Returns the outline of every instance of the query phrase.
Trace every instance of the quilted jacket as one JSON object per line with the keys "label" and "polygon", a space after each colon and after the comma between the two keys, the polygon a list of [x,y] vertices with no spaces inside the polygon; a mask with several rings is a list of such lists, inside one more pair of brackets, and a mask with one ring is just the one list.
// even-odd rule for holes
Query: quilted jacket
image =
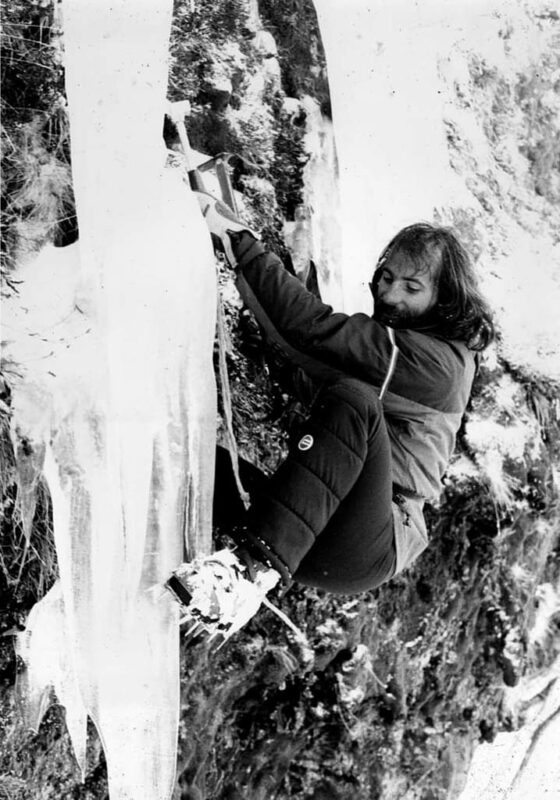
{"label": "quilted jacket", "polygon": [[393,511],[397,557],[396,573],[408,566],[428,544],[422,508],[426,500],[436,501],[442,490],[442,478],[454,449],[455,437],[467,404],[475,372],[475,354],[462,342],[445,340],[434,331],[391,330],[364,313],[351,314],[335,313],[331,307],[306,290],[300,281],[287,271],[278,257],[266,251],[259,241],[247,233],[231,238],[240,271],[239,288],[243,297],[248,286],[274,327],[290,346],[320,364],[325,364],[374,386],[380,393],[391,443],[394,491]]}

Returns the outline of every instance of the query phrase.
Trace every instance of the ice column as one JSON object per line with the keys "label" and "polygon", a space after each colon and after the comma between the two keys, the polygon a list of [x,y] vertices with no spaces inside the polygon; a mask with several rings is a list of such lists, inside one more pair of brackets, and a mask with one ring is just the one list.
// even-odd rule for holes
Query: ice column
{"label": "ice column", "polygon": [[179,702],[179,655],[176,607],[160,586],[182,557],[185,538],[190,553],[210,551],[216,409],[212,354],[215,325],[215,266],[210,241],[195,199],[176,173],[166,173],[161,135],[167,82],[167,54],[173,0],[130,2],[123,0],[63,0],[63,14],[66,82],[71,132],[73,177],[80,233],[79,244],[60,250],[48,248],[22,270],[24,312],[10,321],[14,331],[20,323],[19,360],[26,374],[14,391],[15,436],[25,436],[44,457],[44,471],[52,498],[60,582],[33,610],[20,646],[28,663],[27,686],[39,721],[46,686],[53,685],[65,711],[77,759],[84,770],[87,715],[96,724],[106,752],[111,800],[169,800],[174,783]]}
{"label": "ice column", "polygon": [[341,276],[341,237],[337,156],[332,122],[322,114],[319,104],[310,97],[303,97],[302,103],[306,116],[305,146],[309,156],[304,168],[304,200],[307,211],[304,230],[307,235],[309,255],[317,266],[317,274],[322,300],[340,309],[342,289]]}

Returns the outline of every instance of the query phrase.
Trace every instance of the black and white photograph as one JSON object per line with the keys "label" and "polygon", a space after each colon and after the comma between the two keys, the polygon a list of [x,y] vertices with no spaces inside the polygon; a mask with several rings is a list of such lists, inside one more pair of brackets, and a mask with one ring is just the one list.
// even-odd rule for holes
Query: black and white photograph
{"label": "black and white photograph", "polygon": [[1,0],[0,711],[0,800],[560,800],[560,8],[555,0]]}

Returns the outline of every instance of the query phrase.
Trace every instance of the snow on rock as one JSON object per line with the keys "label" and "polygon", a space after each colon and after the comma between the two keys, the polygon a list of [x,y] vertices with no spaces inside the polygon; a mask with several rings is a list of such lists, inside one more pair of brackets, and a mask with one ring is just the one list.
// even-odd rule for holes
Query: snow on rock
{"label": "snow on rock", "polygon": [[560,338],[560,316],[557,311],[560,306],[560,245],[544,238],[536,241],[534,236],[526,231],[519,231],[518,236],[511,236],[508,241],[508,252],[495,261],[495,273],[485,281],[485,288],[497,312],[503,339],[503,354],[512,365],[534,374],[560,381],[560,359],[558,355],[558,342]]}
{"label": "snow on rock", "polygon": [[524,680],[515,688],[507,691],[504,703],[512,714],[523,710],[523,718],[518,729],[512,732],[499,733],[493,744],[482,744],[475,750],[467,781],[459,800],[518,800],[528,797],[545,797],[554,800],[559,796],[560,776],[560,763],[557,757],[558,737],[560,733],[560,657],[545,672],[545,674]]}
{"label": "snow on rock", "polygon": [[[553,163],[554,139],[560,105],[556,85],[560,67],[554,27],[546,22],[555,18],[549,2],[538,2],[529,7],[514,1],[492,4],[490,14],[470,15],[470,25],[452,53],[440,59],[439,67],[446,99],[444,112],[451,164],[462,177],[471,199],[464,205],[479,243],[476,252],[485,291],[495,309],[502,336],[502,355],[516,368],[530,375],[560,379],[560,364],[556,345],[560,332],[560,320],[556,310],[560,301],[560,218],[557,213],[558,190]],[[459,220],[456,211],[451,220]]]}

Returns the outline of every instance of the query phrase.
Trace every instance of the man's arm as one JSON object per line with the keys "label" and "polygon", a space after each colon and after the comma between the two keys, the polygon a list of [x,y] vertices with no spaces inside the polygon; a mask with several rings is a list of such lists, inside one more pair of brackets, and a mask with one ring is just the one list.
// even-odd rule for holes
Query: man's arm
{"label": "man's arm", "polygon": [[344,314],[335,314],[331,306],[324,303],[305,288],[299,279],[289,273],[276,255],[265,250],[262,244],[248,233],[244,233],[231,235],[232,248],[238,268],[242,273],[271,321],[282,335],[294,346],[307,350],[347,320],[348,316]]}
{"label": "man's arm", "polygon": [[[264,311],[279,333],[293,346],[305,349],[311,344],[326,320],[332,325],[333,310],[305,289],[301,282],[289,274],[275,255],[266,251],[260,242],[259,237],[220,200],[205,192],[197,192],[200,208],[216,246],[224,252],[231,267],[239,269],[242,273]],[[335,315],[346,319],[346,315]]]}

